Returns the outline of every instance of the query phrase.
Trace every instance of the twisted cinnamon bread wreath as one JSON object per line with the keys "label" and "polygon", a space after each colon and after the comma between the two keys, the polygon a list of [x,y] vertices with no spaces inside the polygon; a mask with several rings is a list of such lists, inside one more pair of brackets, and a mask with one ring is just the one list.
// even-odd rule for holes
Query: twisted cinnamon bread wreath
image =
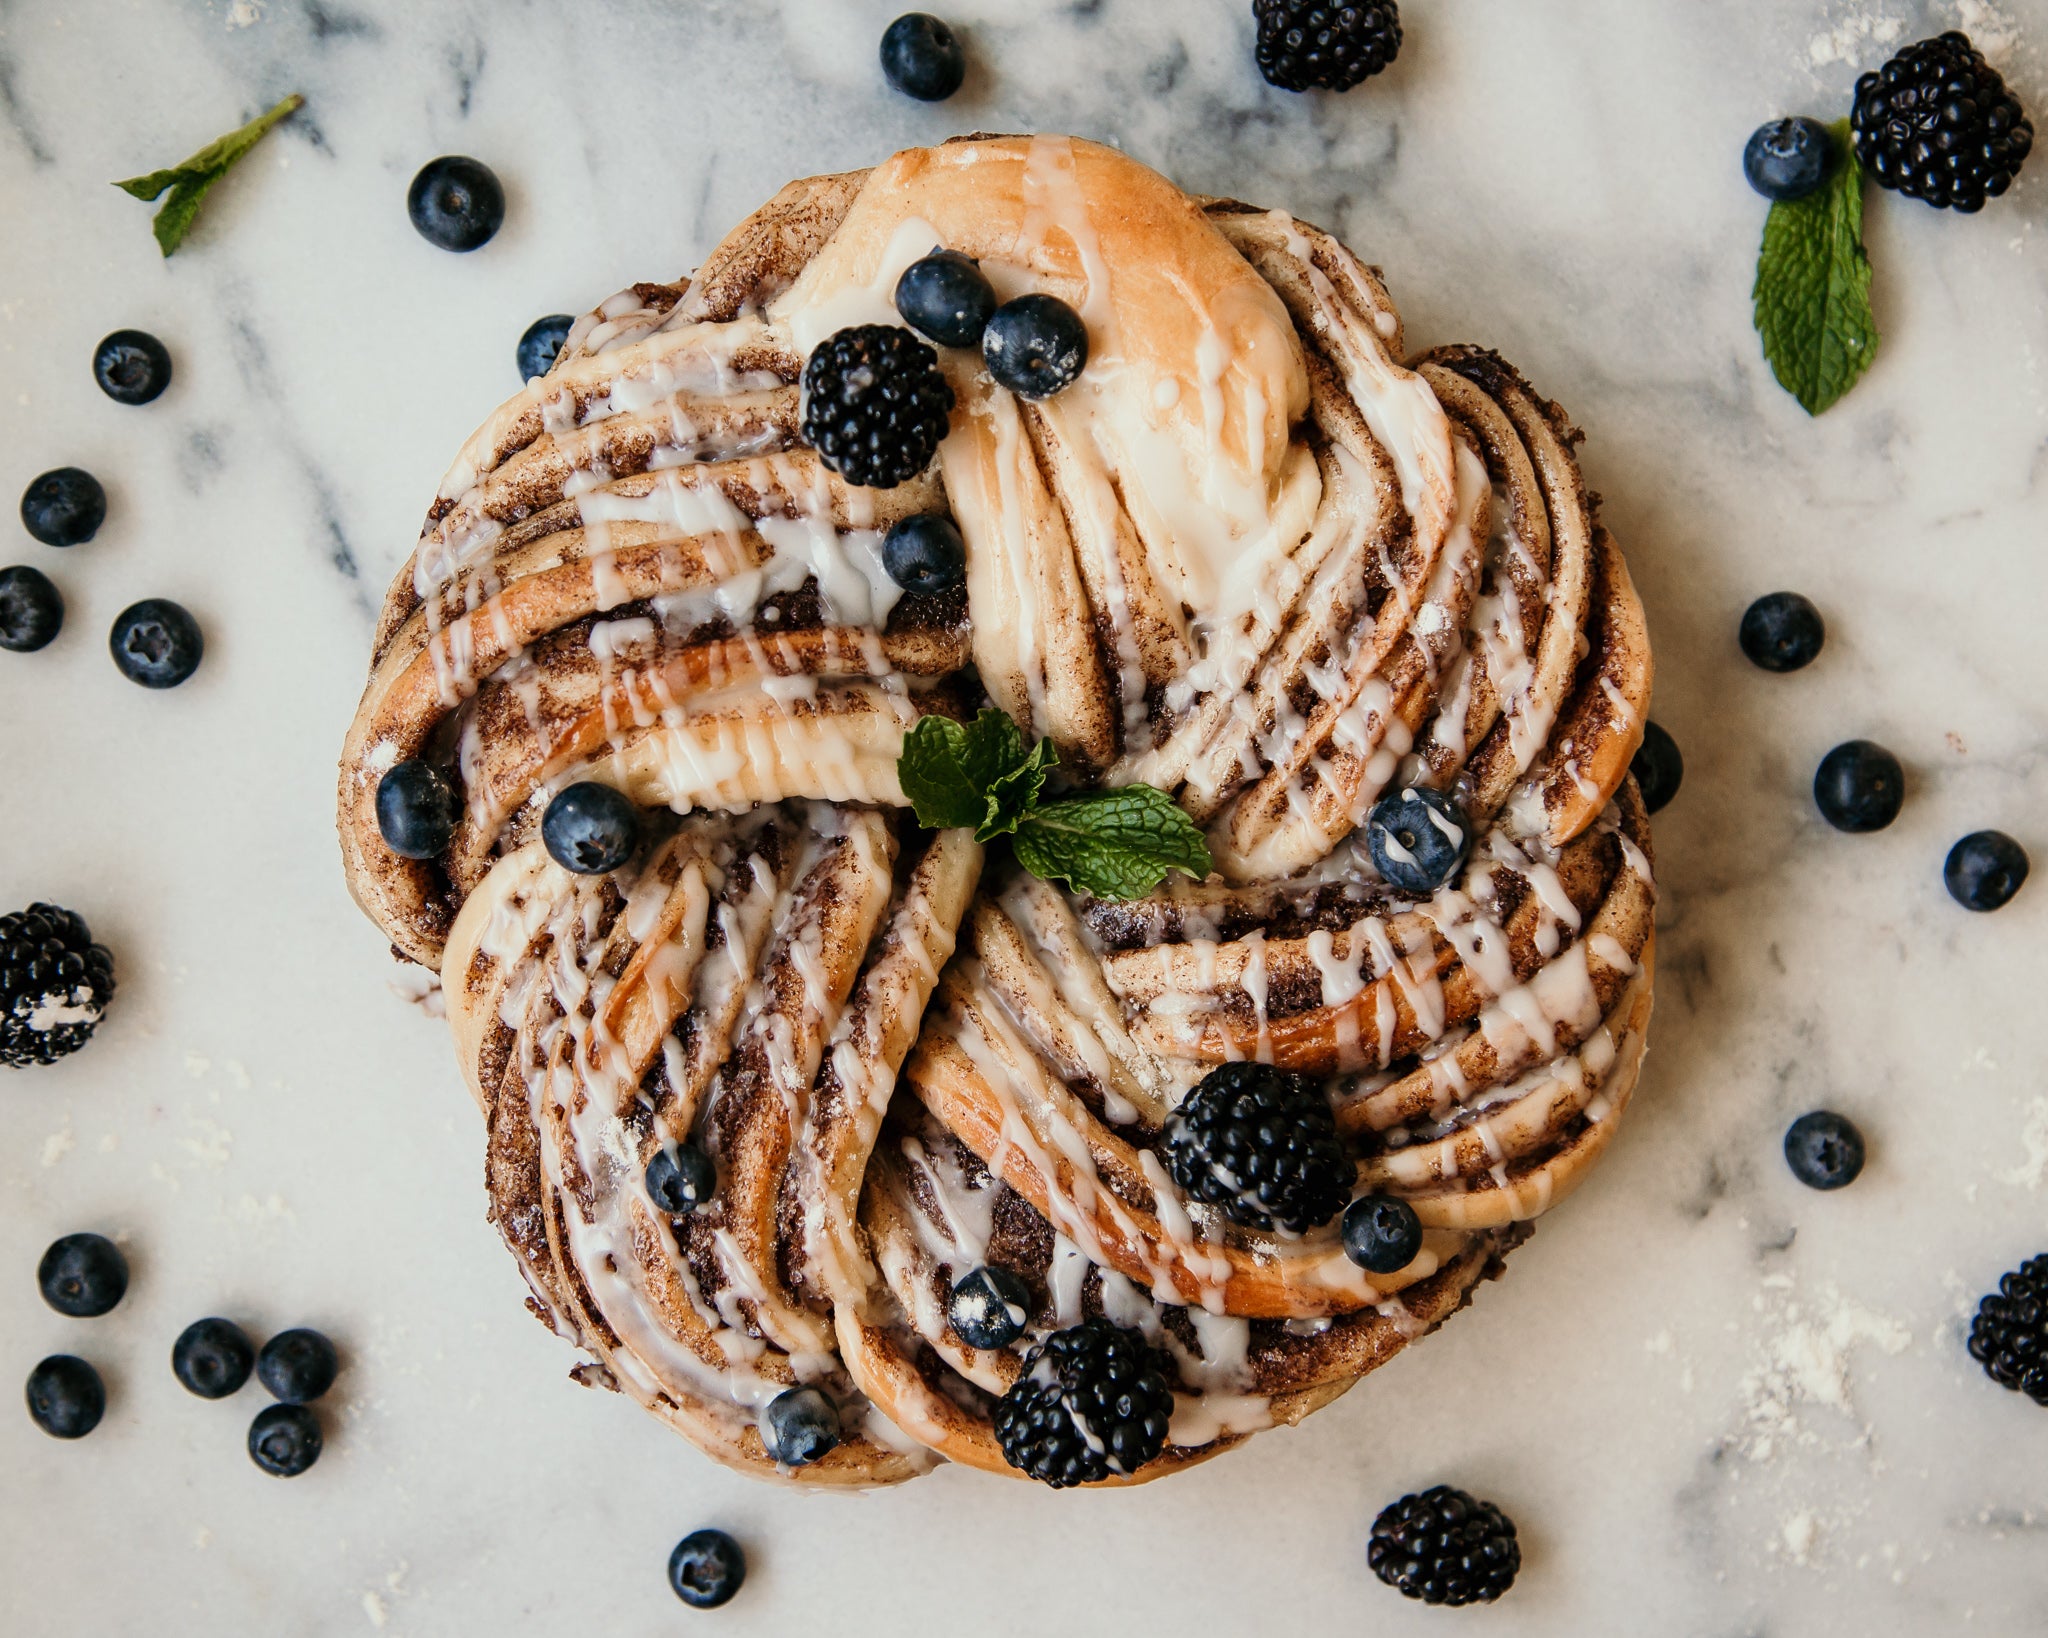
{"label": "twisted cinnamon bread wreath", "polygon": [[[1445,347],[1404,364],[1400,321],[1376,273],[1331,237],[1280,212],[1192,197],[1111,149],[1042,137],[971,139],[784,188],[677,285],[635,285],[578,322],[559,358],[469,439],[384,607],[370,680],[341,759],[340,835],[352,891],[403,957],[439,971],[464,1072],[485,1119],[489,1207],[547,1322],[601,1363],[598,1374],[729,1465],[816,1486],[891,1483],[944,1458],[1014,1474],[996,1427],[1017,1395],[1056,1376],[1045,1341],[1102,1320],[1139,1339],[1172,1413],[1136,1455],[1082,1433],[1081,1477],[1140,1482],[1307,1415],[1449,1315],[1605,1149],[1636,1082],[1651,1002],[1651,837],[1630,770],[1652,671],[1640,603],[1579,477],[1570,423],[1491,352]],[[1087,369],[1058,397],[1019,399],[966,351],[942,355],[957,407],[932,466],[892,489],[851,486],[801,441],[800,377],[811,349],[849,325],[892,322],[897,277],[936,245],[977,257],[1000,295],[1054,294],[1086,323]],[[921,831],[906,806],[896,757],[922,715],[962,718],[992,700],[1084,782],[1158,785],[1207,831],[1216,873],[1125,902],[1096,901],[1029,876],[960,830]],[[1391,1274],[1354,1263],[1335,1219],[1293,1233],[1183,1187],[1165,1157],[1174,1111],[1221,1065],[1284,1069],[1326,1094],[1359,1194],[1406,1202],[1420,1242]],[[1430,893],[1402,892],[1362,839],[1374,803],[1404,788],[1444,793],[1471,833],[1462,871]],[[593,779],[666,816],[625,867],[592,877],[555,864],[539,832],[554,794]],[[451,770],[460,816],[435,857],[401,857],[378,829],[379,782],[417,761]],[[905,593],[882,570],[883,532],[927,511],[950,512],[967,542],[965,588]],[[767,1410],[815,1388],[838,1443],[801,1464]],[[681,1204],[648,1173],[689,1149],[716,1163],[703,1197]],[[962,1286],[1022,1300],[993,1328],[963,1318]]]}

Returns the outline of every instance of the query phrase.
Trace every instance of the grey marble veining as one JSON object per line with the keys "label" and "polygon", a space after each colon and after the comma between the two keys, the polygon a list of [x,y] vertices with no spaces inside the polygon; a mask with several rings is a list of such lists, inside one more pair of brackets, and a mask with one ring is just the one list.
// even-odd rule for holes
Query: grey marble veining
{"label": "grey marble veining", "polygon": [[[75,1448],[0,1414],[0,1630],[434,1634],[667,1629],[666,1551],[686,1529],[718,1521],[749,1541],[753,1574],[722,1630],[882,1632],[1460,1630],[1538,1634],[2048,1633],[2048,1414],[1988,1384],[1961,1349],[1976,1295],[2048,1239],[2048,1013],[2038,995],[2048,884],[1988,918],[1952,906],[1938,871],[1956,835],[1998,825],[2048,860],[2048,569],[2040,521],[2048,478],[2048,160],[1975,219],[1871,194],[1881,357],[1846,401],[1812,422],[1768,378],[1746,316],[1761,210],[1735,166],[1743,136],[1773,112],[1841,113],[1856,72],[1921,33],[1969,25],[2037,117],[2048,115],[2048,5],[2041,0],[1411,1],[1400,63],[1348,97],[1287,97],[1258,81],[1240,0],[962,0],[975,66],[961,97],[931,109],[887,95],[873,61],[891,7],[860,0],[554,4],[256,0],[29,5],[0,6],[0,492],[65,462],[100,474],[112,505],[96,541],[59,553],[16,534],[0,558],[44,567],[70,605],[64,636],[41,656],[0,656],[0,902],[49,897],[82,909],[122,962],[116,1013],[85,1055],[0,1084],[0,1361],[15,1380],[52,1350],[89,1353],[113,1389],[107,1423]],[[346,900],[331,835],[331,765],[360,687],[372,612],[458,442],[516,382],[511,349],[528,321],[685,268],[783,180],[968,130],[1064,130],[1113,141],[1181,181],[1320,220],[1384,268],[1414,344],[1495,344],[1586,428],[1585,466],[1647,602],[1658,653],[1655,713],[1685,748],[1686,789],[1658,821],[1661,986],[1646,1080],[1608,1159],[1464,1315],[1309,1423],[1159,1487],[1063,1497],[953,1471],[861,1500],[790,1498],[727,1475],[611,1396],[576,1391],[482,1214],[479,1135],[439,1025],[392,996],[379,939]],[[206,1312],[328,1328],[347,1354],[321,1465],[289,1486],[258,1475],[240,1449],[257,1390],[220,1405],[190,1399],[166,1369],[176,1330]],[[1442,1478],[1499,1499],[1521,1523],[1528,1565],[1508,1601],[1459,1616],[1404,1605],[1364,1568],[1369,1519],[1394,1494]],[[106,183],[173,160],[292,89],[309,103],[215,193],[185,250],[161,263],[142,206]],[[480,156],[508,185],[507,228],[474,256],[435,252],[405,222],[405,184],[439,152]],[[101,637],[118,608],[149,594],[185,601],[207,629],[207,664],[182,690],[150,696],[113,672]],[[1902,819],[1871,838],[1829,832],[1805,794],[1818,755],[1859,734],[1897,750],[1912,784]],[[29,1273],[49,1237],[85,1225],[125,1234],[136,1280],[112,1317],[67,1322],[40,1306]],[[1749,669],[1733,644],[1741,607],[1780,586],[1811,594],[1830,627],[1821,662],[1788,678]],[[1866,1176],[1839,1196],[1803,1191],[1777,1155],[1784,1124],[1816,1104],[1851,1113],[1872,1140]],[[146,410],[110,405],[89,379],[93,342],[122,324],[155,330],[178,360],[172,391]]]}

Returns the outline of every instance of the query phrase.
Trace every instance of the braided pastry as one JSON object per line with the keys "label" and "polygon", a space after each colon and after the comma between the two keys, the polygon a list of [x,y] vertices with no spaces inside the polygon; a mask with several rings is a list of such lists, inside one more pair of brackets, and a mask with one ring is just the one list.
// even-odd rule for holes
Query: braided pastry
{"label": "braided pastry", "polygon": [[[484,1117],[490,1209],[546,1322],[594,1356],[596,1372],[729,1465],[818,1485],[890,1483],[944,1459],[1061,1482],[1141,1482],[1308,1414],[1455,1311],[1606,1147],[1637,1080],[1652,996],[1651,838],[1631,777],[1652,675],[1641,605],[1579,477],[1570,423],[1491,352],[1443,347],[1404,364],[1400,321],[1377,275],[1332,238],[1281,213],[1189,196],[1115,151],[1061,138],[974,138],[784,188],[678,285],[635,285],[578,322],[560,356],[465,445],[388,600],[340,775],[340,838],[353,893],[403,957],[439,971],[463,1070]],[[1048,292],[1086,323],[1087,368],[1057,397],[1015,397],[968,351],[941,354],[955,406],[935,461],[893,489],[847,484],[800,436],[805,359],[849,325],[891,323],[897,277],[936,245],[977,258],[999,296]],[[1216,873],[1101,902],[1031,877],[963,831],[920,831],[896,773],[905,734],[925,714],[964,719],[987,700],[1057,746],[1067,778],[1162,787],[1207,831]],[[1341,1143],[1348,1195],[1404,1201],[1420,1237],[1390,1272],[1356,1259],[1338,1219],[1277,1225],[1220,1162],[1191,1178],[1175,1149],[1198,1090],[1225,1082],[1314,1087]],[[630,862],[602,876],[563,869],[542,835],[550,800],[581,780],[607,784],[653,815]],[[451,768],[460,811],[432,857],[401,856],[378,828],[378,786],[399,763]],[[950,512],[966,541],[965,588],[905,593],[882,570],[883,532],[928,511]],[[1402,889],[1376,817],[1391,799],[1448,819],[1461,859],[1440,884]],[[1127,1427],[1032,1418],[1109,1359],[1132,1371]],[[715,1164],[692,1198],[653,1185],[693,1152]],[[804,1388],[814,1441],[799,1453],[776,1416]],[[1057,1472],[1017,1453],[1068,1441]]]}

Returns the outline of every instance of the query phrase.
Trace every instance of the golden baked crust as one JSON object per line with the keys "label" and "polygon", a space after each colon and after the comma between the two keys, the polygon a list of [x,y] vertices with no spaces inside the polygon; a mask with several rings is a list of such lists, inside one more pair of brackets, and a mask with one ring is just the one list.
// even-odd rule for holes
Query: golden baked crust
{"label": "golden baked crust", "polygon": [[[689,281],[633,286],[578,323],[561,357],[468,440],[385,604],[369,683],[342,755],[339,828],[351,889],[400,954],[439,970],[464,1072],[486,1121],[490,1207],[545,1319],[601,1363],[600,1375],[732,1466],[816,1485],[891,1483],[942,1457],[1007,1474],[989,1419],[1034,1338],[1095,1313],[1143,1331],[1168,1364],[1178,1405],[1166,1451],[1123,1482],[1153,1478],[1308,1414],[1453,1312],[1604,1150],[1635,1085],[1652,997],[1649,824],[1628,775],[1652,681],[1642,608],[1578,474],[1571,424],[1493,353],[1454,346],[1403,362],[1400,322],[1379,276],[1334,239],[1281,213],[1191,196],[1114,151],[1070,139],[1002,136],[901,153],[873,170],[792,183],[727,237]],[[808,350],[844,324],[889,321],[897,273],[937,243],[980,257],[1001,294],[1050,290],[1088,324],[1089,369],[1057,398],[1016,400],[964,353],[943,359],[959,405],[932,469],[889,491],[846,485],[799,442],[799,376]],[[992,862],[965,832],[918,832],[895,777],[903,733],[924,713],[963,714],[985,692],[1080,774],[1165,787],[1208,831],[1219,873],[1128,903],[1093,903]],[[1296,1237],[1243,1230],[1181,1195],[1156,1152],[1166,1113],[1212,1066],[1251,1057],[1327,1080],[1365,1190],[1408,1198],[1427,1232],[1408,1269],[1370,1276],[1344,1258],[1334,1223]],[[1478,835],[1464,875],[1422,902],[1378,878],[1357,830],[1396,781],[1454,790]],[[536,838],[547,799],[579,778],[600,778],[672,817],[625,870],[594,880],[555,867]],[[441,858],[399,859],[376,830],[377,780],[416,755],[458,766],[465,811]],[[898,517],[947,508],[969,544],[966,595],[900,596],[879,571],[879,537]],[[950,1326],[950,1286],[984,1260],[1010,1267],[1035,1294],[1033,1326],[1012,1348],[974,1350]],[[820,1384],[841,1406],[848,1437],[816,1465],[777,1469],[756,1426],[764,1403],[796,1382]],[[715,1199],[672,1222],[645,1195],[647,1158],[688,1136],[718,1160]]]}

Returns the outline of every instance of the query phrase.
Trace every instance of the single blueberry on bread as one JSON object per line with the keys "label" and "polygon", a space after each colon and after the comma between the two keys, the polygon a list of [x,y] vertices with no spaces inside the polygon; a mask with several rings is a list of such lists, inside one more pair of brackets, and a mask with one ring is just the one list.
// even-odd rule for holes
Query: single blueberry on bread
{"label": "single blueberry on bread", "polygon": [[109,398],[126,405],[143,405],[155,400],[168,387],[172,374],[172,358],[160,340],[147,332],[131,329],[115,331],[100,342],[95,352],[93,364],[94,379]]}
{"label": "single blueberry on bread", "polygon": [[990,316],[981,339],[984,360],[993,379],[1020,397],[1037,400],[1055,395],[1077,380],[1085,367],[1089,350],[1089,336],[1080,315],[1060,299],[1044,293],[1031,293],[1003,304]]}
{"label": "single blueberry on bread", "polygon": [[0,917],[0,1062],[13,1067],[52,1063],[82,1047],[97,1027],[116,988],[111,953],[93,941],[89,927],[76,913],[51,904],[34,903],[25,910]]}
{"label": "single blueberry on bread", "polygon": [[712,1197],[716,1188],[716,1165],[708,1153],[696,1143],[683,1142],[671,1149],[664,1147],[656,1150],[645,1167],[644,1180],[649,1198],[657,1209],[673,1217],[685,1215]]}
{"label": "single blueberry on bread", "polygon": [[903,483],[924,470],[946,434],[955,394],[939,370],[936,352],[907,328],[885,325],[859,325],[837,331],[811,353],[803,373],[803,436],[829,466],[852,484],[886,489]]}
{"label": "single blueberry on bread", "polygon": [[1439,1485],[1405,1496],[1381,1511],[1372,1527],[1367,1561],[1380,1580],[1408,1597],[1432,1604],[1455,1606],[1496,1600],[1511,1586],[1519,1570],[1521,1558],[1515,1527],[1499,1508],[1454,1487]]}
{"label": "single blueberry on bread", "polygon": [[891,579],[906,591],[921,595],[936,595],[960,586],[965,579],[966,563],[965,546],[956,524],[942,513],[923,513],[899,521],[891,527],[883,542],[883,564]]}
{"label": "single blueberry on bread", "polygon": [[1373,863],[1387,883],[1403,894],[1425,897],[1452,880],[1465,861],[1471,846],[1471,825],[1452,797],[1427,786],[1409,786],[1382,798],[1371,809],[1367,824],[1367,841]]}
{"label": "single blueberry on bread", "polygon": [[761,1417],[761,1440],[773,1460],[784,1467],[803,1467],[820,1460],[840,1444],[843,1433],[839,1410],[832,1400],[816,1387],[804,1386],[786,1390],[770,1401]]}
{"label": "single blueberry on bread", "polygon": [[575,322],[569,314],[553,314],[535,320],[521,336],[516,349],[516,364],[523,381],[546,374],[551,369]]}
{"label": "single blueberry on bread", "polygon": [[460,799],[451,779],[440,767],[422,760],[403,760],[392,766],[380,779],[376,800],[376,816],[380,834],[393,852],[409,859],[427,859],[442,853],[452,839],[460,816]]}
{"label": "single blueberry on bread", "polygon": [[930,254],[911,264],[899,278],[894,291],[894,306],[907,324],[936,344],[956,348],[980,347],[983,332],[997,305],[995,293],[973,257],[936,247]]}
{"label": "single blueberry on bread", "polygon": [[1905,46],[1878,71],[1863,75],[1856,84],[1852,121],[1858,155],[1877,184],[1938,207],[1973,213],[2011,187],[2031,149],[2033,128],[2017,98],[1964,33],[1953,31]]}
{"label": "single blueberry on bread", "polygon": [[1030,1318],[1032,1304],[1029,1289],[1018,1275],[1001,1265],[984,1264],[970,1271],[952,1287],[948,1315],[949,1322],[957,1335],[973,1349],[1005,1348],[1022,1334]]}
{"label": "single blueberry on bread", "polygon": [[1355,1171],[1339,1137],[1327,1096],[1302,1078],[1260,1063],[1231,1063],[1212,1069],[1167,1118],[1163,1146],[1169,1172],[1189,1195],[1219,1208],[1232,1222],[1259,1229],[1278,1227],[1297,1234],[1327,1221],[1338,1213],[1351,1191]]}
{"label": "single blueberry on bread", "polygon": [[709,1528],[696,1530],[678,1542],[669,1559],[668,1574],[671,1587],[683,1602],[695,1608],[716,1608],[730,1601],[739,1592],[746,1575],[746,1560],[740,1545],[725,1531]]}
{"label": "single blueberry on bread", "polygon": [[108,502],[103,488],[91,474],[73,466],[40,473],[25,489],[20,505],[20,517],[27,532],[41,543],[57,547],[71,547],[91,540],[105,519]]}
{"label": "single blueberry on bread", "polygon": [[126,1292],[129,1275],[125,1257],[111,1240],[97,1233],[83,1232],[62,1236],[47,1248],[38,1266],[38,1284],[45,1301],[57,1312],[73,1317],[96,1317],[112,1311]]}
{"label": "single blueberry on bread", "polygon": [[638,843],[641,825],[638,810],[625,794],[606,784],[587,781],[568,786],[551,800],[543,817],[542,836],[549,855],[566,870],[583,875],[600,875],[616,870],[631,857]]}
{"label": "single blueberry on bread", "polygon": [[1164,1449],[1174,1401],[1158,1359],[1140,1334],[1097,1317],[1051,1335],[1026,1355],[1023,1370],[995,1407],[994,1431],[1006,1461],[1029,1476],[1057,1489],[1135,1473]]}
{"label": "single blueberry on bread", "polygon": [[1344,1253],[1354,1264],[1372,1273],[1393,1274],[1409,1266],[1421,1248],[1423,1230],[1415,1211],[1405,1200],[1389,1195],[1366,1195],[1355,1200],[1345,1209],[1340,1227]]}

